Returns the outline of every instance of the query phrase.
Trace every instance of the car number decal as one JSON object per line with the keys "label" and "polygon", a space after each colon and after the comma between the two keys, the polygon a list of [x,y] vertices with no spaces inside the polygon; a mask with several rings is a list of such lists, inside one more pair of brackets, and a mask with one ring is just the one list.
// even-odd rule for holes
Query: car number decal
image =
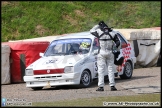
{"label": "car number decal", "polygon": [[97,73],[98,69],[97,62],[95,62],[95,70]]}

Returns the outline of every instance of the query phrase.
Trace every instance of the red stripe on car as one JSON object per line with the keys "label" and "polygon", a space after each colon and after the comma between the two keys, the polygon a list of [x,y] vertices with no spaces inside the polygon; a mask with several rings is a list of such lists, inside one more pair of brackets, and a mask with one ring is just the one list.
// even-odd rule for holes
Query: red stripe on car
{"label": "red stripe on car", "polygon": [[53,69],[39,70],[34,70],[34,75],[48,74],[55,74],[60,73],[64,73],[64,68],[59,68],[61,69]]}

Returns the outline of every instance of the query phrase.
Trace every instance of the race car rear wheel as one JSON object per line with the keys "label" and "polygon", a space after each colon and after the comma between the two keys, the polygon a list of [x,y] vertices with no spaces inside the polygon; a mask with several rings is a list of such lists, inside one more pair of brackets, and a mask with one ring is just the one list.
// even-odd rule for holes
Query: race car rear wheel
{"label": "race car rear wheel", "polygon": [[80,83],[80,87],[86,87],[90,86],[91,82],[91,75],[89,71],[88,70],[84,70],[81,75]]}
{"label": "race car rear wheel", "polygon": [[123,79],[130,79],[132,77],[133,69],[130,61],[127,61],[125,64],[124,68],[123,75],[120,75],[120,78]]}

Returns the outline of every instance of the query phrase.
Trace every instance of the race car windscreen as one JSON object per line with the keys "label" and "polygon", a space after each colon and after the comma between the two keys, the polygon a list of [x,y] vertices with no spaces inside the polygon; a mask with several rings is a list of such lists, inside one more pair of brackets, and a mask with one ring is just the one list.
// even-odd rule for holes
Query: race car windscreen
{"label": "race car windscreen", "polygon": [[51,43],[45,53],[45,56],[51,56],[66,55],[81,54],[85,54],[89,53],[92,40],[88,38],[70,38],[72,39],[68,39],[56,40],[52,42]]}

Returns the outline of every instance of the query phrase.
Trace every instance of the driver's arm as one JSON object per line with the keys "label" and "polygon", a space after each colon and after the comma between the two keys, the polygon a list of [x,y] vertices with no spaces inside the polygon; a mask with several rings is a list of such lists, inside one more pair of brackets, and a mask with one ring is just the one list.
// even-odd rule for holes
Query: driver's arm
{"label": "driver's arm", "polygon": [[99,25],[95,25],[90,31],[90,33],[98,38],[99,38],[99,33],[98,35],[97,29],[99,29]]}

